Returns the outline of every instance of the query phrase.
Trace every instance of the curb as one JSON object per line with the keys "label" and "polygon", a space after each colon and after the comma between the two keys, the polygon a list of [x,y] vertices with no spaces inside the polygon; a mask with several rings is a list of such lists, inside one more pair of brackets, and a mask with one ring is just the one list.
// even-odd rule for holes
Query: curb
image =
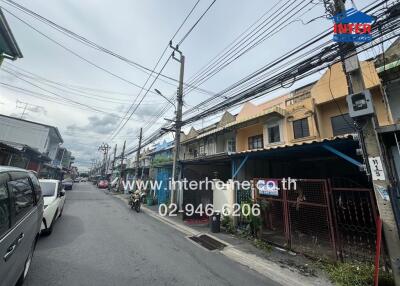
{"label": "curb", "polygon": [[[269,261],[256,255],[247,253],[240,250],[233,246],[229,243],[208,233],[207,235],[218,241],[227,245],[224,249],[219,252],[228,258],[242,265],[247,267],[268,278],[282,285],[293,286],[314,285],[316,286],[320,284],[307,281],[302,277],[291,272],[283,270],[280,265]],[[143,212],[157,220],[164,223],[186,235],[187,236],[196,236],[202,234],[202,233],[182,224],[161,216],[154,211],[142,205],[141,208]],[[119,195],[113,195],[118,198],[127,203],[129,200]]]}

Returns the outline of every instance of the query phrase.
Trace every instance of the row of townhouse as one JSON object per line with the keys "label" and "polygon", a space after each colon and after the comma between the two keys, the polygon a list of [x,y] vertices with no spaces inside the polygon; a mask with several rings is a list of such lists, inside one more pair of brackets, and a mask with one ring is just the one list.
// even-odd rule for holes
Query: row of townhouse
{"label": "row of townhouse", "polygon": [[[218,211],[227,203],[257,202],[262,206],[261,237],[269,242],[317,257],[346,260],[350,259],[365,260],[373,259],[375,251],[376,220],[378,213],[370,177],[363,167],[366,161],[359,152],[360,144],[356,126],[350,116],[346,99],[348,93],[346,77],[339,62],[332,66],[316,81],[257,105],[250,102],[244,104],[238,114],[224,113],[219,121],[201,129],[192,128],[181,136],[181,145],[179,157],[180,178],[199,181],[210,179],[219,180],[224,183],[224,193],[214,188],[206,190],[180,189],[178,195],[178,204],[182,209],[188,204],[198,205],[212,203]],[[400,40],[396,40],[385,52],[385,60],[379,58],[360,62],[366,88],[371,92],[376,118],[376,129],[382,149],[384,162],[392,184],[388,191],[398,220],[400,199],[398,184],[400,172],[400,100]],[[141,178],[162,181],[170,180],[172,173],[173,142],[163,142],[141,153],[139,165]],[[257,187],[260,180],[277,182],[278,191],[266,195]],[[171,194],[167,183],[154,192],[159,204],[168,202]],[[297,178],[297,190],[285,190],[282,186],[282,178]],[[253,182],[250,192],[228,183],[232,180]],[[232,218],[238,227],[248,225],[248,217]],[[136,160],[132,160],[132,175],[136,169]]]}
{"label": "row of townhouse", "polygon": [[[244,104],[238,114],[224,113],[218,122],[201,129],[190,128],[189,132],[181,136],[181,145],[179,157],[180,177],[189,180],[217,179],[225,183],[225,195],[215,189],[207,190],[179,190],[178,203],[182,208],[188,204],[198,205],[212,203],[216,209],[229,202],[241,203],[251,201],[259,203],[262,207],[262,226],[261,237],[268,241],[312,256],[345,260],[349,259],[370,260],[374,258],[376,229],[375,222],[378,212],[370,178],[363,167],[365,160],[358,151],[360,144],[356,128],[349,114],[346,98],[348,94],[346,78],[341,64],[335,64],[322,75],[319,80],[257,105],[250,102]],[[366,88],[370,91],[376,116],[377,130],[392,186],[388,191],[398,219],[399,192],[397,187],[400,173],[400,144],[398,140],[400,129],[400,63],[399,39],[385,52],[387,60],[377,59],[360,62]],[[149,159],[147,177],[154,180],[164,180],[172,175],[172,143],[165,142],[140,157]],[[261,179],[275,181],[280,188],[275,194],[263,195],[256,183]],[[228,184],[230,180],[253,181],[252,191],[247,191]],[[283,190],[282,178],[297,178],[297,190]],[[170,189],[155,190],[160,204],[169,201]],[[233,218],[237,226],[248,223],[247,217]]]}
{"label": "row of townhouse", "polygon": [[[222,195],[220,190],[182,190],[178,196],[181,207],[189,204],[197,205],[211,203],[220,210],[225,203],[254,201],[262,205],[261,237],[270,242],[316,257],[347,260],[372,260],[374,256],[376,228],[375,221],[378,213],[370,178],[363,169],[364,159],[356,150],[360,148],[356,128],[349,114],[346,98],[348,94],[346,78],[341,64],[335,64],[322,75],[317,81],[258,105],[247,102],[236,115],[226,112],[216,124],[198,130],[191,128],[187,135],[182,136],[180,157],[181,177],[190,180],[218,179],[227,182],[231,180],[252,181],[254,185],[251,191],[232,188],[227,183],[224,191],[229,193]],[[393,164],[390,174],[393,183],[399,179],[400,155],[399,144],[393,130],[398,131],[399,89],[392,86],[387,90],[387,82],[383,84],[382,77],[373,60],[360,62],[366,88],[371,92],[378,132],[388,132],[386,143],[382,141],[382,147],[388,146],[385,161]],[[280,190],[264,195],[257,185],[259,181],[274,181]],[[282,187],[282,178],[296,178],[297,189],[285,191]],[[395,187],[391,195],[394,208],[399,206],[399,192]],[[234,218],[237,225],[247,225],[248,218]]]}
{"label": "row of townhouse", "polygon": [[[200,177],[214,177],[213,173],[218,172],[218,179],[251,179],[258,176],[280,176],[291,175],[277,171],[294,160],[301,159],[305,162],[306,153],[302,152],[288,155],[288,160],[282,160],[286,151],[300,150],[319,147],[321,158],[315,158],[313,165],[322,160],[322,155],[330,154],[325,160],[332,160],[331,156],[340,153],[346,154],[351,157],[355,155],[341,146],[343,142],[355,142],[348,137],[356,132],[353,120],[349,117],[346,99],[347,93],[346,79],[341,64],[335,64],[317,81],[258,105],[249,102],[244,105],[238,114],[233,115],[226,111],[220,121],[208,127],[198,130],[191,128],[187,135],[182,136],[180,158],[183,167],[182,172],[185,177],[185,170],[195,173]],[[372,61],[362,62],[362,69],[366,86],[372,93],[375,109],[379,126],[386,126],[394,122],[390,114],[387,100],[383,96],[381,83]],[[324,163],[317,171],[308,169],[305,164],[304,168],[300,168],[292,175],[298,175],[315,178],[326,177]],[[277,160],[273,158],[267,161],[275,161],[274,170],[269,170],[262,164],[267,160],[257,160],[273,154],[279,152]],[[232,173],[232,165],[240,164],[244,160],[250,160],[258,171],[255,173],[244,163]],[[211,168],[206,166],[211,162],[219,163]],[[345,176],[338,169],[337,175]],[[354,147],[358,144],[348,143]],[[335,156],[342,160],[347,158]],[[347,177],[352,177],[350,172]]]}
{"label": "row of townhouse", "polygon": [[41,177],[53,178],[57,178],[61,179],[65,172],[70,172],[74,159],[71,152],[61,146],[64,141],[57,127],[0,114],[0,165],[12,166],[37,171]]}

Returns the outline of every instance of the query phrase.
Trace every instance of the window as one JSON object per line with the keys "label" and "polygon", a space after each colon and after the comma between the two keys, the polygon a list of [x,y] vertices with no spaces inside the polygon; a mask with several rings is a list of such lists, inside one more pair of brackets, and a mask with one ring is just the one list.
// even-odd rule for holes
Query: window
{"label": "window", "polygon": [[5,180],[2,180],[2,176],[0,174],[0,238],[7,232],[10,226],[10,202],[9,198],[8,191],[5,184]]}
{"label": "window", "polygon": [[236,146],[235,139],[233,138],[231,138],[227,140],[227,152],[235,152],[236,150]]}
{"label": "window", "polygon": [[[43,197],[51,197],[55,195],[56,185],[56,183],[52,182],[42,182],[40,183],[43,195]],[[61,185],[60,183],[59,185]]]}
{"label": "window", "polygon": [[258,149],[263,148],[263,136],[261,135],[257,135],[248,138],[248,147],[250,150],[253,149]]}
{"label": "window", "polygon": [[308,119],[306,118],[302,118],[304,119],[301,119],[293,121],[293,125],[294,137],[296,139],[310,136],[308,123]]}
{"label": "window", "polygon": [[354,133],[354,122],[352,118],[347,114],[342,114],[344,115],[334,116],[336,117],[331,117],[331,121],[333,134],[334,136],[339,135],[351,133]]}
{"label": "window", "polygon": [[200,155],[204,154],[205,152],[205,146],[204,145],[200,145],[199,150]]}
{"label": "window", "polygon": [[34,202],[34,195],[29,179],[26,177],[10,181],[8,184],[9,189],[14,199],[14,204],[16,220],[20,219],[32,209]]}
{"label": "window", "polygon": [[280,142],[280,132],[279,125],[275,125],[275,126],[268,127],[268,139],[269,143],[273,143]]}
{"label": "window", "polygon": [[36,202],[39,202],[41,198],[42,194],[41,187],[40,189],[40,184],[35,174],[31,173],[29,175],[35,192]]}

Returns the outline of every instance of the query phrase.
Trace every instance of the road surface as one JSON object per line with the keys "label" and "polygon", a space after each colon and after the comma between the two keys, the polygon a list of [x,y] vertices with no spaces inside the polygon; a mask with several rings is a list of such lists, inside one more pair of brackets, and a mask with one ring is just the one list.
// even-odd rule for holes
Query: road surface
{"label": "road surface", "polygon": [[54,286],[63,285],[68,286],[91,285],[95,286],[138,285],[267,285],[274,286],[278,284],[216,252],[210,252],[196,245],[187,239],[183,234],[142,212],[138,214],[129,209],[124,202],[95,188],[91,183],[74,184],[74,189],[67,192],[66,203],[62,217],[58,220],[51,235],[41,237],[38,243],[32,265],[25,285],[32,286]]}

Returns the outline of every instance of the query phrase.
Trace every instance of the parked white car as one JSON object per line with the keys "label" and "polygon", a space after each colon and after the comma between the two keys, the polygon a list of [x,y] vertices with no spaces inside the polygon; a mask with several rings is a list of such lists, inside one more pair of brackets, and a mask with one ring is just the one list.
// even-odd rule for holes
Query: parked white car
{"label": "parked white car", "polygon": [[44,211],[41,228],[41,232],[45,234],[51,234],[53,228],[56,221],[62,214],[65,202],[65,195],[66,193],[61,182],[57,180],[45,179],[41,179],[43,180],[39,180],[42,191],[43,198],[44,202]]}

